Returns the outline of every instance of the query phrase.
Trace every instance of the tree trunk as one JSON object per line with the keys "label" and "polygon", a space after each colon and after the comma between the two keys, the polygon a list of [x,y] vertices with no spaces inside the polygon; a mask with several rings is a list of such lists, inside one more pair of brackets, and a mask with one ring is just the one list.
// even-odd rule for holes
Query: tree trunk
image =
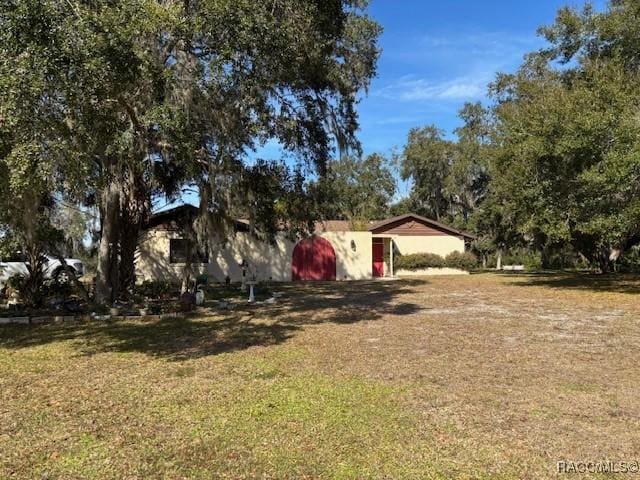
{"label": "tree trunk", "polygon": [[497,251],[496,256],[496,270],[501,270],[502,268],[502,250],[500,247]]}
{"label": "tree trunk", "polygon": [[[135,256],[141,230],[151,211],[151,202],[149,190],[143,183],[143,173],[136,170],[136,165],[132,165],[125,172],[122,186],[121,201],[119,278],[120,282],[119,294],[127,297],[135,285]],[[142,163],[142,158],[138,161]]]}
{"label": "tree trunk", "polygon": [[192,245],[191,235],[187,235],[188,241],[187,240],[186,257],[186,262],[183,271],[181,290],[181,293],[191,292],[192,279],[194,274],[193,263],[193,255],[194,245]]}
{"label": "tree trunk", "polygon": [[120,240],[120,254],[119,269],[120,293],[126,296],[135,285],[135,256],[138,240],[139,230],[137,225],[125,224],[122,233]]}
{"label": "tree trunk", "polygon": [[551,265],[549,251],[549,249],[546,245],[541,248],[541,265],[544,270],[547,270],[551,268]]}
{"label": "tree trunk", "polygon": [[[136,198],[121,203],[122,213],[120,217],[120,228],[119,289],[117,294],[126,297],[130,294],[135,284],[135,258],[139,237],[143,222],[142,217],[137,210],[143,208],[143,200],[138,200],[139,205],[136,205]],[[134,194],[133,192],[124,192],[123,194],[127,196]]]}
{"label": "tree trunk", "polygon": [[610,259],[608,250],[602,250],[598,252],[598,261],[600,272],[604,274],[610,272],[611,270],[612,263]]}
{"label": "tree trunk", "polygon": [[102,221],[102,231],[98,253],[96,288],[95,297],[97,303],[105,303],[112,304],[115,299],[118,285],[118,256],[119,232],[120,192],[117,183],[113,181],[103,190],[101,199],[103,216]]}

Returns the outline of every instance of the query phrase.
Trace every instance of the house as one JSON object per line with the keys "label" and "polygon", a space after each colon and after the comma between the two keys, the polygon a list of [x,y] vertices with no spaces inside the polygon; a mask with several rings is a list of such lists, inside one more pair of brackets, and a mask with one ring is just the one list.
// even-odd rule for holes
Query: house
{"label": "house", "polygon": [[[240,281],[244,263],[259,280],[285,281],[298,280],[354,280],[394,276],[394,259],[398,254],[433,253],[445,256],[454,251],[464,251],[466,242],[472,239],[471,235],[430,219],[414,214],[408,214],[365,224],[361,230],[355,230],[349,221],[329,220],[317,223],[314,234],[295,242],[279,234],[273,243],[258,240],[250,233],[246,221],[237,220],[234,234],[223,248],[207,252],[197,251],[193,270],[222,282],[227,276],[233,281]],[[139,243],[135,272],[140,280],[181,279],[189,244],[180,225],[193,220],[197,212],[196,206],[184,205],[152,216]]]}

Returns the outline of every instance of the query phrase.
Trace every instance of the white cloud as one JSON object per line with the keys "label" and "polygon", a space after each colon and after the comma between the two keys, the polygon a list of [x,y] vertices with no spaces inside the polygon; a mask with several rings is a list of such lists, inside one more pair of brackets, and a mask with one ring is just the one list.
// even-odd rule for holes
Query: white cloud
{"label": "white cloud", "polygon": [[541,40],[535,35],[521,35],[504,32],[450,32],[446,35],[428,34],[414,39],[414,47],[408,48],[406,42],[394,45],[388,54],[397,61],[411,64],[415,73],[409,76],[404,76],[383,86],[372,93],[381,97],[398,101],[412,102],[429,101],[461,101],[482,99],[486,94],[487,86],[494,78],[498,71],[513,70],[522,60],[524,53],[540,46]]}
{"label": "white cloud", "polygon": [[469,100],[482,98],[485,94],[486,90],[486,85],[490,82],[490,77],[484,75],[476,77],[463,77],[440,81],[434,81],[423,78],[417,78],[409,76],[403,77],[396,81],[389,84],[374,92],[374,94],[391,100],[410,101],[441,100]]}
{"label": "white cloud", "polygon": [[460,101],[482,99],[486,94],[487,86],[494,78],[497,72],[513,70],[521,63],[524,53],[538,48],[541,44],[540,38],[533,35],[522,35],[506,32],[447,32],[447,35],[427,34],[414,39],[413,48],[408,48],[406,41],[396,45],[382,55],[388,55],[395,60],[413,65],[414,75],[401,77],[373,91],[374,95],[398,101]]}
{"label": "white cloud", "polygon": [[482,32],[480,33],[458,33],[447,36],[424,35],[415,41],[418,46],[414,51],[426,58],[456,58],[463,61],[468,60],[480,62],[491,62],[497,65],[505,65],[514,62],[520,63],[525,53],[540,48],[544,43],[542,39],[535,35],[522,35],[500,32]]}

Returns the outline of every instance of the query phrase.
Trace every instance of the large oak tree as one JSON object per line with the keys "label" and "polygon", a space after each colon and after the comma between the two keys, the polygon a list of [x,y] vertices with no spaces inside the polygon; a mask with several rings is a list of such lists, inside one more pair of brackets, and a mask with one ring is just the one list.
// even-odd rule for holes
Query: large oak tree
{"label": "large oak tree", "polygon": [[[2,167],[11,170],[10,160],[26,150],[38,152],[36,161],[50,170],[55,194],[98,205],[102,218],[96,295],[98,301],[112,301],[133,279],[133,259],[138,236],[156,195],[177,196],[184,185],[194,186],[199,193],[202,215],[198,223],[201,237],[223,236],[230,217],[240,205],[249,211],[257,229],[273,232],[284,220],[289,226],[296,210],[287,204],[299,201],[304,172],[323,173],[333,145],[358,151],[355,139],[357,98],[375,72],[379,26],[364,14],[365,0],[122,0],[7,0],[0,8],[0,148]],[[298,174],[282,175],[281,168],[248,161],[248,152],[268,141],[276,141],[299,161]],[[25,129],[31,117],[38,119],[38,128]],[[263,185],[277,180],[279,188],[265,189]]]}
{"label": "large oak tree", "polygon": [[602,13],[587,7],[581,11],[568,8],[560,9],[555,24],[540,30],[550,44],[547,48],[531,54],[516,74],[499,76],[492,88],[496,99],[497,133],[495,140],[497,147],[495,193],[502,201],[513,206],[520,230],[539,245],[571,244],[579,252],[606,271],[621,254],[640,241],[640,149],[638,115],[640,111],[640,40],[640,5],[636,1],[616,0]]}

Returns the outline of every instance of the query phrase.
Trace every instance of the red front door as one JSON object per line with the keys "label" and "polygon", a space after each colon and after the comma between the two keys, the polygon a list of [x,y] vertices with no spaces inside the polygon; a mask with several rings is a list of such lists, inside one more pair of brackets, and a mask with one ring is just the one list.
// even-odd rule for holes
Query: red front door
{"label": "red front door", "polygon": [[378,243],[372,243],[372,256],[373,262],[372,267],[373,277],[384,277],[384,247],[382,242]]}

